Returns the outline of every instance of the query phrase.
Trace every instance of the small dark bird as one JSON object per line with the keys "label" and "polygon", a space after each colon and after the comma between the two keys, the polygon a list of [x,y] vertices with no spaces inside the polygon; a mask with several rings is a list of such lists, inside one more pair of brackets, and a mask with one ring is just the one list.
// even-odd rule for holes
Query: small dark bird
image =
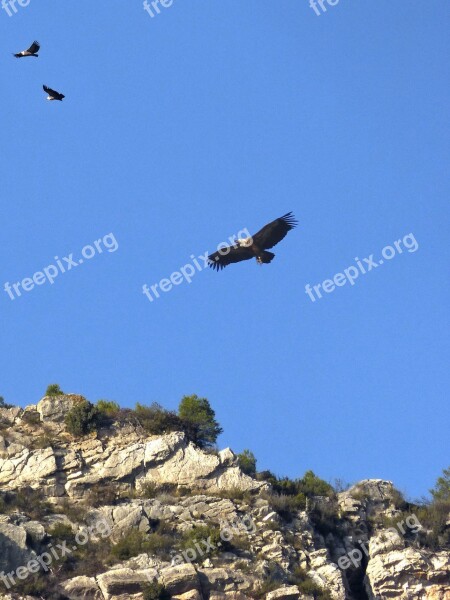
{"label": "small dark bird", "polygon": [[48,94],[47,99],[47,100],[51,101],[55,100],[62,101],[65,96],[57,91],[53,90],[45,85],[43,85],[43,87],[44,91]]}
{"label": "small dark bird", "polygon": [[36,41],[34,41],[30,47],[28,49],[13,55],[17,58],[19,58],[31,56],[38,57],[38,54],[37,54],[40,49],[40,44]]}
{"label": "small dark bird", "polygon": [[281,241],[287,234],[292,229],[298,224],[292,212],[290,212],[266,225],[257,233],[253,237],[241,239],[237,239],[235,244],[221,249],[208,257],[209,266],[219,271],[228,265],[255,257],[259,265],[271,263],[275,255],[267,250],[273,247]]}

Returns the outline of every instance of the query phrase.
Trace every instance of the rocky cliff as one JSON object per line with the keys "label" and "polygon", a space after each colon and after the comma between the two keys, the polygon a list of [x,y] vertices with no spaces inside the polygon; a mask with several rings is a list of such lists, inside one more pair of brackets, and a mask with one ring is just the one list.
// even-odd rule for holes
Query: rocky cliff
{"label": "rocky cliff", "polygon": [[450,600],[450,563],[448,549],[423,545],[417,535],[424,529],[416,514],[398,510],[397,493],[390,481],[366,480],[332,497],[308,497],[304,510],[282,507],[283,498],[274,494],[269,482],[243,474],[231,449],[208,453],[189,442],[183,432],[150,437],[136,422],[115,419],[98,430],[77,440],[67,432],[64,417],[79,399],[76,395],[45,397],[37,405],[21,408],[0,409],[0,598],[98,599],[107,600],[178,598],[185,600],[243,600],[249,598],[286,599],[317,598],[339,600],[406,599]]}

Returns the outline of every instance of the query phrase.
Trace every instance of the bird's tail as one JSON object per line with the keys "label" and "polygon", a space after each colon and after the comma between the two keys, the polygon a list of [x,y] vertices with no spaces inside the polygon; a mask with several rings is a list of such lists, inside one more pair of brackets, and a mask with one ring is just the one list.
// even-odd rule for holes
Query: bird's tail
{"label": "bird's tail", "polygon": [[272,253],[267,251],[263,251],[258,257],[257,260],[259,264],[268,264],[272,261],[275,256],[276,255]]}

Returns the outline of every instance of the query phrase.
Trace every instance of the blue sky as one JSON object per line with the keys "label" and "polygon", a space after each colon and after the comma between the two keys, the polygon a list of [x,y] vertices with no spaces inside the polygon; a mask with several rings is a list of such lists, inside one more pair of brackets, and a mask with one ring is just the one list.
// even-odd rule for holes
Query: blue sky
{"label": "blue sky", "polygon": [[[448,237],[448,139],[448,2],[341,1],[318,17],[305,0],[178,1],[151,19],[140,1],[68,3],[33,0],[11,17],[0,9],[2,81],[1,194],[1,395],[16,405],[37,403],[49,383],[58,382],[65,391],[81,393],[93,401],[107,397],[125,406],[155,401],[173,409],[185,393],[208,397],[225,431],[218,443],[238,451],[248,447],[258,456],[258,467],[296,478],[310,468],[325,479],[389,478],[410,497],[425,495],[448,462]],[[300,223],[276,249],[273,264],[260,267],[252,260],[216,273],[205,269],[151,303],[142,292],[143,284],[153,285],[246,227],[251,232],[291,210]],[[316,285],[372,254],[379,258],[383,248],[411,233],[419,246],[413,253],[406,250],[313,302],[305,292],[305,285]],[[11,300],[3,284],[23,281],[64,256],[81,257],[81,249],[112,232],[118,248],[104,252]],[[39,59],[15,60],[10,54],[25,48],[36,38],[42,45]],[[63,103],[46,102],[43,83],[67,95]]]}

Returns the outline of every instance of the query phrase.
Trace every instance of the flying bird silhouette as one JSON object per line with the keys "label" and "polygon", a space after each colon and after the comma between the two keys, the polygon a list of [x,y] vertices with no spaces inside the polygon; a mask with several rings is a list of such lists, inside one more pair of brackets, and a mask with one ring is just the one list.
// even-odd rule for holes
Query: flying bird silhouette
{"label": "flying bird silhouette", "polygon": [[19,58],[31,56],[38,57],[38,54],[37,54],[40,49],[40,44],[36,41],[34,41],[30,47],[28,49],[15,54],[13,55],[17,58]]}
{"label": "flying bird silhouette", "polygon": [[44,91],[48,94],[47,99],[47,100],[51,101],[55,100],[62,101],[65,96],[57,91],[53,90],[45,85],[43,85],[43,87]]}
{"label": "flying bird silhouette", "polygon": [[209,266],[218,271],[230,264],[250,259],[255,257],[259,265],[266,264],[271,262],[276,255],[266,250],[272,248],[282,240],[287,234],[292,229],[298,224],[292,212],[290,212],[266,225],[251,238],[238,239],[234,245],[225,247],[212,254],[208,258]]}

